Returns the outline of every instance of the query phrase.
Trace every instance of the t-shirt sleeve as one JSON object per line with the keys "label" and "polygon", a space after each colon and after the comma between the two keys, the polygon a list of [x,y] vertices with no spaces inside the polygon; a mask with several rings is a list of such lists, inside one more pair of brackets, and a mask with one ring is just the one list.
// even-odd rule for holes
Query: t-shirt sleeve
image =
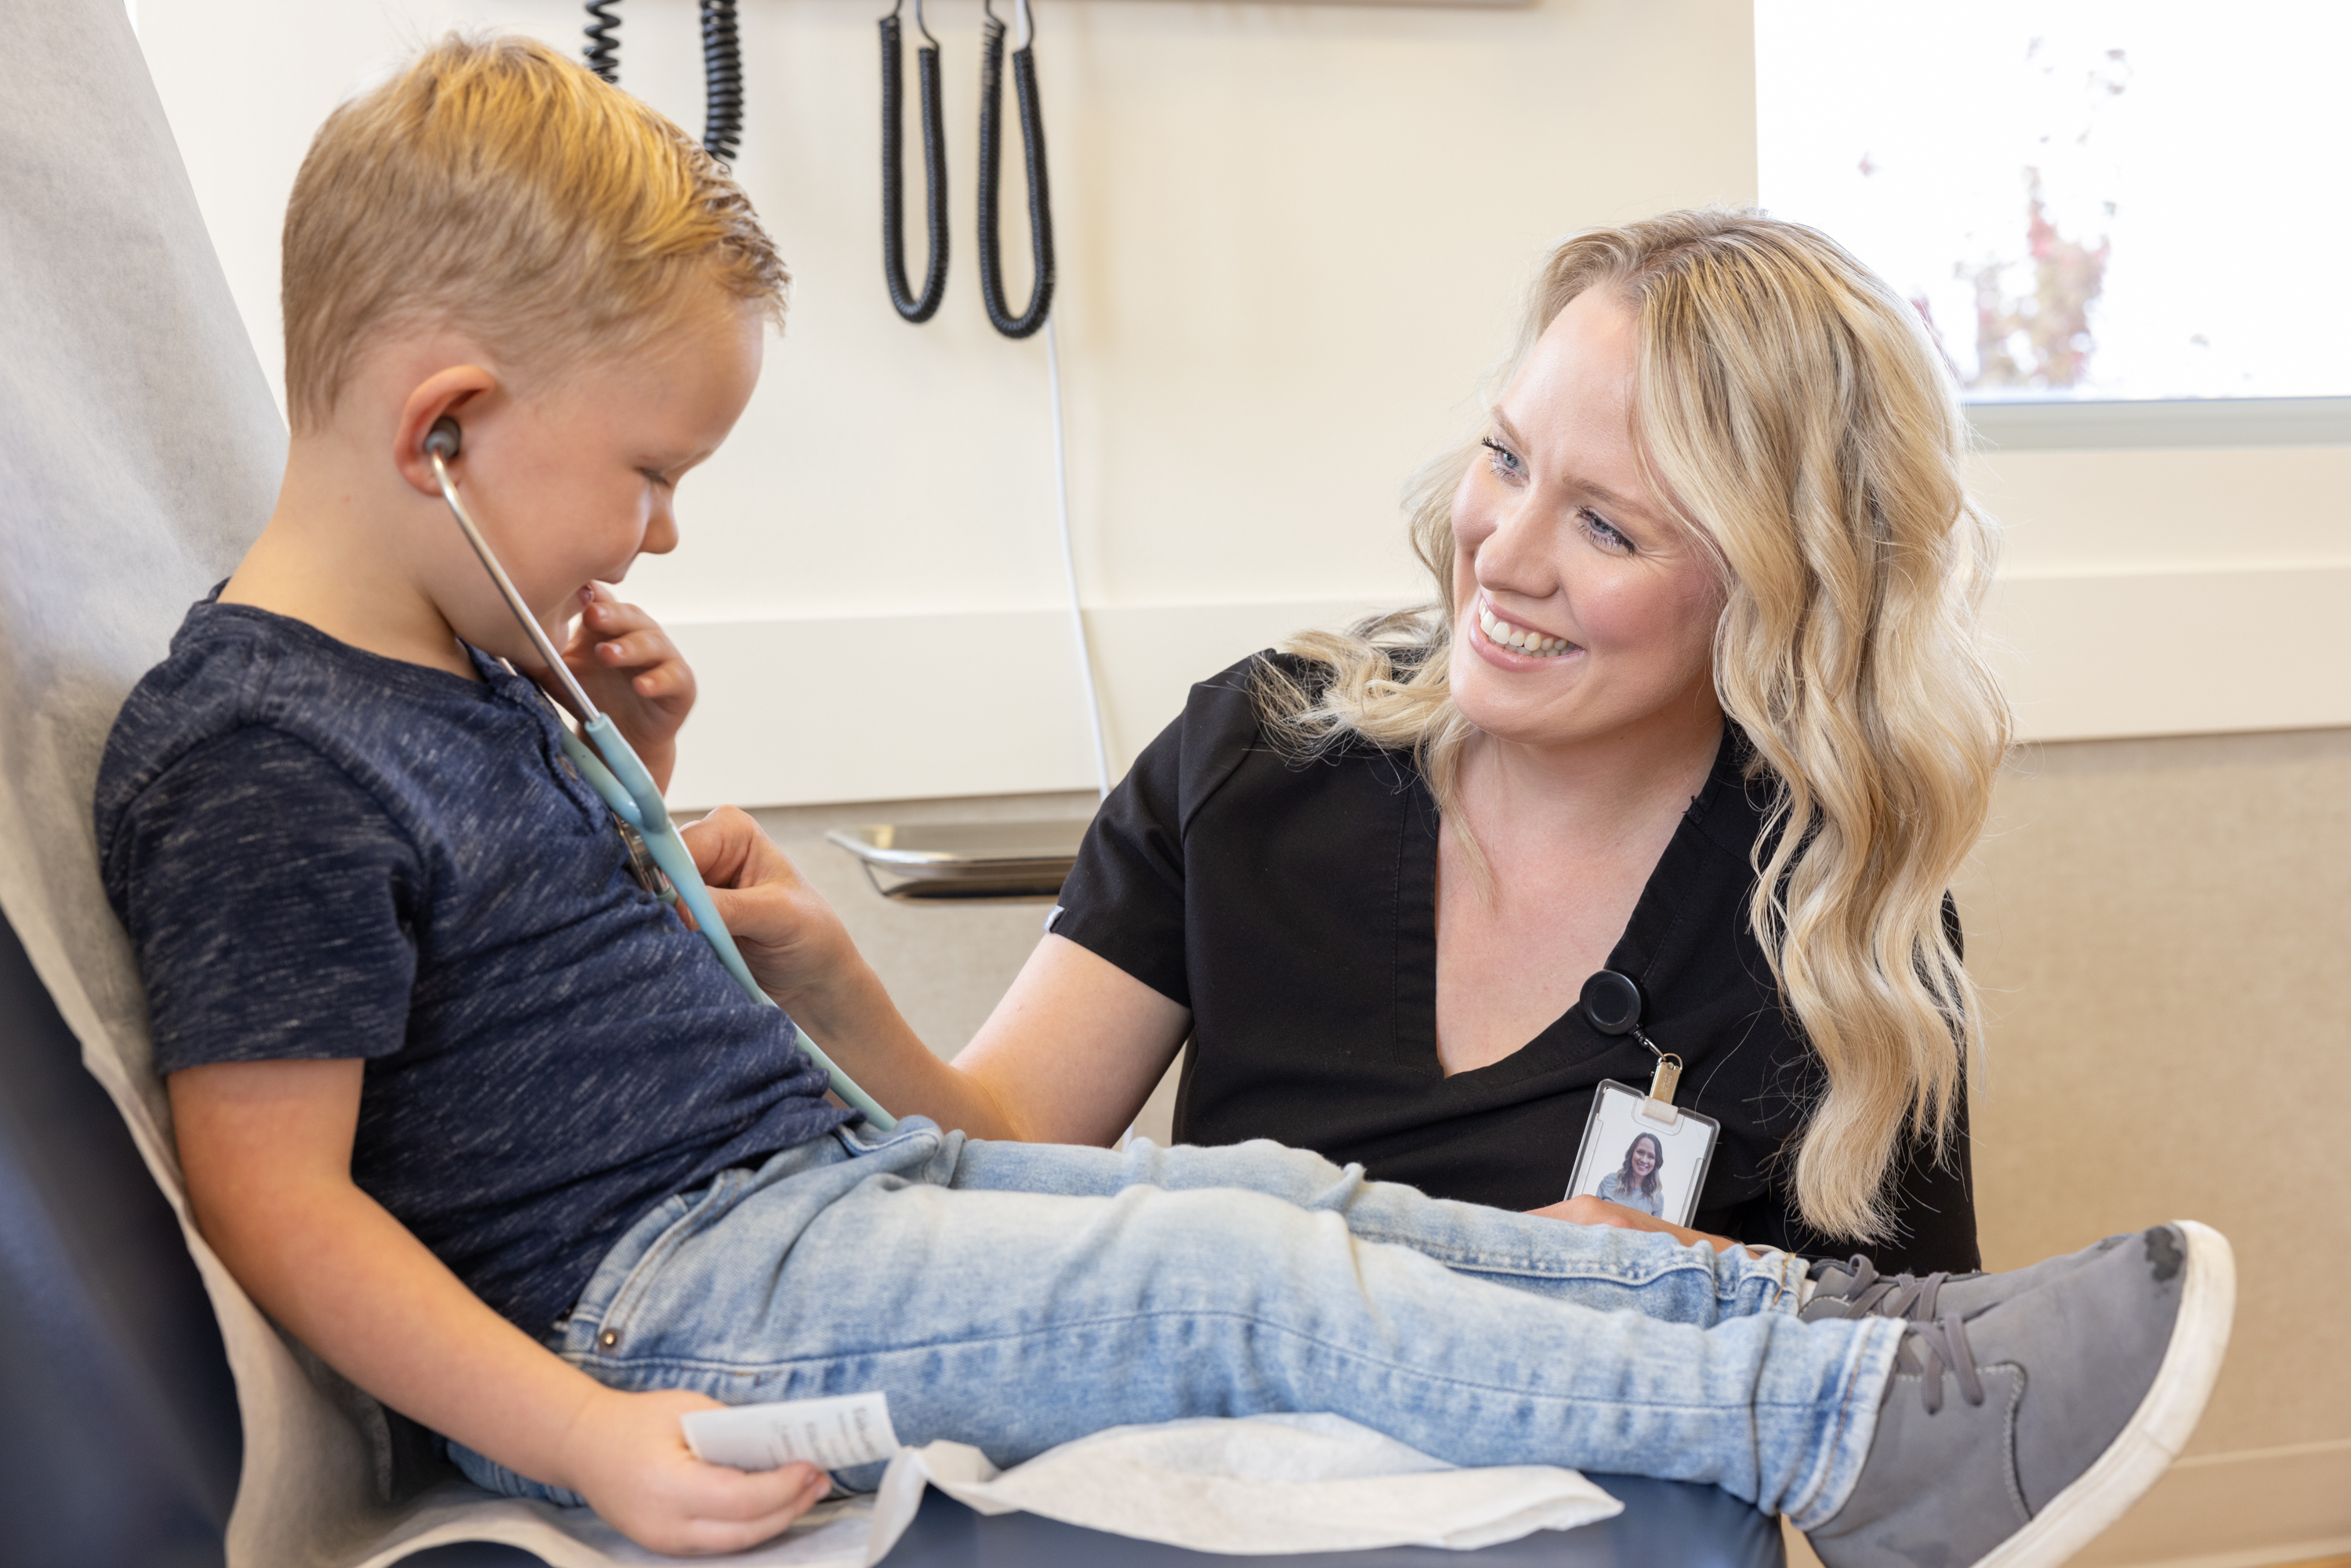
{"label": "t-shirt sleeve", "polygon": [[1250,657],[1191,688],[1185,711],[1149,745],[1100,808],[1063,886],[1048,929],[1084,946],[1188,1009],[1192,1004],[1187,974],[1184,833],[1198,809],[1232,774],[1259,736],[1252,673],[1260,659],[1280,657],[1270,653]]}
{"label": "t-shirt sleeve", "polygon": [[189,752],[144,789],[125,813],[120,840],[123,915],[146,987],[158,1072],[221,1061],[381,1057],[402,1047],[417,956],[412,932],[423,876],[413,845],[377,801],[341,769],[298,739],[263,727],[223,734]]}
{"label": "t-shirt sleeve", "polygon": [[1103,802],[1082,841],[1076,862],[1062,886],[1049,930],[1090,950],[1185,1008],[1191,1006],[1185,960],[1185,891],[1179,800],[1186,722],[1180,716],[1151,743]]}

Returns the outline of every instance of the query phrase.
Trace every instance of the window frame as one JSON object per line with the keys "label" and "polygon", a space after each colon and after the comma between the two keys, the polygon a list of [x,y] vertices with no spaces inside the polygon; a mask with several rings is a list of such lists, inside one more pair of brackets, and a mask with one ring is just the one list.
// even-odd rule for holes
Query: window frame
{"label": "window frame", "polygon": [[2202,447],[2297,447],[2351,444],[2351,396],[2115,400],[2029,399],[1962,400],[1964,411],[1980,444],[1989,449],[2005,451]]}

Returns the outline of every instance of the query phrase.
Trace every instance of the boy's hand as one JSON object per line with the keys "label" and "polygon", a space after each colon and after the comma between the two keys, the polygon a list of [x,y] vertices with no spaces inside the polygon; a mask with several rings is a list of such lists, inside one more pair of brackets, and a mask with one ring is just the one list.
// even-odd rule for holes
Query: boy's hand
{"label": "boy's hand", "polygon": [[684,1437],[679,1417],[687,1411],[719,1407],[716,1400],[681,1389],[634,1394],[600,1387],[579,1407],[562,1437],[559,1466],[566,1485],[584,1497],[601,1517],[636,1542],[656,1552],[680,1555],[740,1552],[774,1537],[827,1494],[830,1478],[803,1461],[769,1472],[743,1472],[695,1458]]}
{"label": "boy's hand", "polygon": [[611,588],[600,582],[581,591],[581,617],[562,656],[589,695],[606,712],[648,768],[657,785],[666,790],[675,760],[675,737],[694,705],[697,687],[693,671],[654,619],[641,608],[621,601]]}
{"label": "boy's hand", "polygon": [[709,888],[713,903],[761,988],[789,1009],[803,994],[838,981],[851,967],[862,965],[837,914],[747,812],[725,806],[681,831],[684,842]]}

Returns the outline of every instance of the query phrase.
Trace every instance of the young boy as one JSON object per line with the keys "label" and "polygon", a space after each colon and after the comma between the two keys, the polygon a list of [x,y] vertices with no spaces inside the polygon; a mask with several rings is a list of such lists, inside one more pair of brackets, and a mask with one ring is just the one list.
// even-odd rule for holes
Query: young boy
{"label": "young boy", "polygon": [[[459,1465],[488,1487],[585,1504],[657,1551],[732,1551],[780,1531],[826,1485],[804,1464],[752,1475],[695,1460],[678,1419],[698,1406],[881,1389],[901,1440],[966,1439],[1005,1464],[1115,1423],[1275,1410],[1333,1410],[1460,1463],[1540,1462],[1713,1481],[1809,1529],[1829,1563],[2055,1563],[2120,1512],[2185,1440],[2217,1371],[2233,1285],[2224,1242],[2194,1225],[2168,1226],[2017,1273],[1890,1289],[1861,1268],[1807,1280],[1802,1260],[1437,1202],[1278,1146],[1113,1152],[971,1142],[915,1117],[881,1137],[831,1103],[783,1013],[747,1002],[700,939],[637,882],[605,807],[569,770],[539,693],[496,663],[529,649],[444,507],[423,444],[439,420],[462,427],[455,473],[525,598],[552,631],[580,616],[567,658],[662,778],[693,682],[658,627],[599,586],[678,541],[671,493],[740,415],[782,300],[785,271],[732,180],[664,120],[534,43],[450,39],[328,120],[298,180],[286,225],[285,308],[293,437],[281,501],[250,554],[125,704],[97,790],[108,889],[138,948],[192,1206],[207,1239],[264,1309],[361,1386],[447,1437]],[[751,883],[778,874],[739,815],[705,831],[698,852]],[[745,933],[754,959],[789,946],[774,925]]]}

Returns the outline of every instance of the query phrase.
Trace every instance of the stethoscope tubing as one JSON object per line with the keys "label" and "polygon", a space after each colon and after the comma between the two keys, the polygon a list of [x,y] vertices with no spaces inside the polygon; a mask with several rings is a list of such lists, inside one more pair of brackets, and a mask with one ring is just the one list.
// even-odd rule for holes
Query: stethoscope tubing
{"label": "stethoscope tubing", "polygon": [[[710,897],[707,886],[667,810],[659,787],[610,716],[592,703],[526,602],[460,497],[439,450],[427,455],[445,504],[542,661],[558,675],[581,720],[581,734],[556,716],[564,751],[577,771],[615,813],[636,831],[707,944],[749,998],[771,1008],[778,1005],[760,988]],[[833,1092],[886,1133],[896,1121],[794,1023],[799,1044],[828,1076]]]}

